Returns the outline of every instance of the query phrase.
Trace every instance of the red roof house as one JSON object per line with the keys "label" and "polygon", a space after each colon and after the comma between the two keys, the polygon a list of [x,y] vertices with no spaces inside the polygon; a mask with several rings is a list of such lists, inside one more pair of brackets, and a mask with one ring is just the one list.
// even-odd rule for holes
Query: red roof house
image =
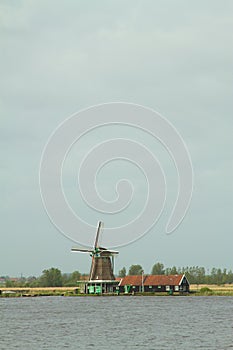
{"label": "red roof house", "polygon": [[127,276],[121,279],[119,286],[120,292],[126,292],[124,293],[135,292],[167,292],[171,293],[176,292],[189,292],[189,282],[184,274],[180,274],[178,275],[141,275]]}

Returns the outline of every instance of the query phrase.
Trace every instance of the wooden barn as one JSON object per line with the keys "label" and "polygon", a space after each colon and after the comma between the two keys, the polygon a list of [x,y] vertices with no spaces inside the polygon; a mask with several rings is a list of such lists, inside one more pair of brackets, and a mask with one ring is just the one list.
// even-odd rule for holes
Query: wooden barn
{"label": "wooden barn", "polygon": [[185,275],[183,274],[175,275],[150,275],[146,276],[144,283],[144,291],[147,292],[189,292],[189,283]]}
{"label": "wooden barn", "polygon": [[166,292],[173,295],[173,292],[185,293],[189,292],[189,282],[184,274],[180,274],[178,275],[143,275],[127,276],[121,279],[119,286],[119,293],[148,292],[154,293],[157,292]]}

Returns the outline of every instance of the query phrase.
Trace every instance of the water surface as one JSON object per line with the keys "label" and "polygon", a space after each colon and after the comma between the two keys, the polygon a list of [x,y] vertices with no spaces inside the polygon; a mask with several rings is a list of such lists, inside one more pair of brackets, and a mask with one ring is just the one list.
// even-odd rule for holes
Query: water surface
{"label": "water surface", "polygon": [[6,350],[19,349],[27,349],[34,350],[46,349],[50,350],[57,349],[157,349],[216,349],[220,350],[233,349],[233,297],[163,297],[124,296],[120,297],[46,297],[24,298],[0,298],[0,315],[1,319],[0,336],[0,349]]}

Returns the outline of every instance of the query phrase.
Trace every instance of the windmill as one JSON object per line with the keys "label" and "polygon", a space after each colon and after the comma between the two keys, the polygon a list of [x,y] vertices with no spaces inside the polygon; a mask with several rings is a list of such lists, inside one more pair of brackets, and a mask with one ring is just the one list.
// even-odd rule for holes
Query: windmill
{"label": "windmill", "polygon": [[105,290],[107,291],[106,283],[111,281],[111,282],[115,281],[114,270],[114,257],[120,252],[104,248],[99,246],[99,238],[102,227],[103,229],[103,224],[100,220],[98,223],[93,249],[89,249],[77,248],[75,247],[70,250],[74,251],[79,252],[89,253],[92,258],[92,262],[90,272],[89,281],[90,283],[94,281],[97,282],[101,282],[101,284],[97,283],[102,287],[103,281],[105,284]]}

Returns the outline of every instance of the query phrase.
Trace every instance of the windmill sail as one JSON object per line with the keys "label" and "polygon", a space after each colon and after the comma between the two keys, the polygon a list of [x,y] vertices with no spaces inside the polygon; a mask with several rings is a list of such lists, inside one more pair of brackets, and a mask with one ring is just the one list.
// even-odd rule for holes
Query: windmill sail
{"label": "windmill sail", "polygon": [[101,228],[102,228],[102,223],[100,220],[98,223],[96,235],[94,246],[94,248],[95,250],[98,246],[99,237]]}
{"label": "windmill sail", "polygon": [[74,247],[70,250],[72,251],[85,252],[91,252],[93,251],[89,249],[77,248],[79,247]]}

